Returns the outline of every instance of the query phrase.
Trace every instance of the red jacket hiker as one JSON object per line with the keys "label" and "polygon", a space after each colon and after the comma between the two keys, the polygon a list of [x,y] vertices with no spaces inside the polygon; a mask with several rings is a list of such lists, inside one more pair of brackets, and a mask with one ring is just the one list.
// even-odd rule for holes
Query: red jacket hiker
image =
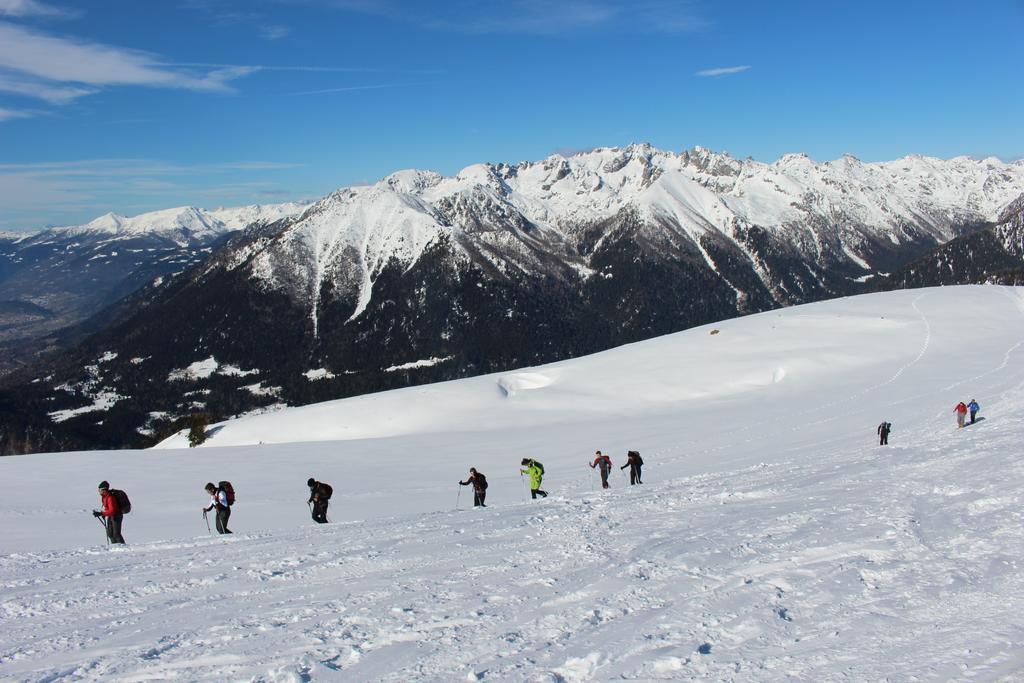
{"label": "red jacket hiker", "polygon": [[103,508],[101,512],[101,516],[106,517],[112,517],[120,512],[116,497],[109,492],[109,490],[103,489],[101,493]]}
{"label": "red jacket hiker", "polygon": [[610,458],[599,451],[595,453],[595,459],[590,465],[591,468],[599,467],[601,478],[603,488],[610,488],[608,481],[608,477],[612,464]]}
{"label": "red jacket hiker", "polygon": [[954,410],[956,413],[958,429],[964,427],[965,417],[968,409],[966,405],[962,401],[957,404]]}
{"label": "red jacket hiker", "polygon": [[98,487],[102,503],[102,510],[93,510],[93,516],[105,518],[104,525],[108,539],[111,544],[125,544],[121,531],[123,516],[117,498],[111,493],[108,481],[102,481]]}

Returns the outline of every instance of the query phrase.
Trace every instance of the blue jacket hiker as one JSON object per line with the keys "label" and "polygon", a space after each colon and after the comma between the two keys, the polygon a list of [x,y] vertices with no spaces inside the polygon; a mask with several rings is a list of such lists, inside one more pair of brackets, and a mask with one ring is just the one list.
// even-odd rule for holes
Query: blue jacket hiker
{"label": "blue jacket hiker", "polygon": [[975,399],[972,399],[967,407],[970,412],[970,423],[974,424],[976,420],[976,414],[981,409],[979,405]]}

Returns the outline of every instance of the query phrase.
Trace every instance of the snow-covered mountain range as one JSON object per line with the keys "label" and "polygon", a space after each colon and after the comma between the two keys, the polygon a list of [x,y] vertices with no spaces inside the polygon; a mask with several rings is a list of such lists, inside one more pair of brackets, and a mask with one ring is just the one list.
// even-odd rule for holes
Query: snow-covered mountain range
{"label": "snow-covered mountain range", "polygon": [[82,321],[154,279],[185,270],[207,256],[228,233],[256,224],[264,225],[302,212],[306,207],[300,204],[280,204],[206,210],[193,207],[181,207],[127,217],[109,213],[85,224],[23,233],[0,233],[0,343],[6,351],[0,373],[25,360],[25,354],[34,355],[54,342],[39,339],[60,329]]}
{"label": "snow-covered mountain range", "polygon": [[[816,164],[805,155],[789,154],[770,164],[734,158],[699,147],[678,154],[639,144],[624,148],[601,148],[567,158],[557,155],[536,163],[471,165],[452,178],[425,171],[400,171],[369,187],[343,189],[321,200],[269,243],[259,242],[237,255],[236,264],[250,259],[251,274],[269,287],[285,290],[306,304],[315,323],[324,298],[356,296],[353,317],[364,311],[378,276],[392,259],[409,267],[431,246],[443,242],[459,245],[463,256],[501,273],[573,272],[584,276],[605,275],[594,261],[603,244],[625,225],[636,226],[636,237],[672,252],[690,252],[731,286],[740,302],[761,295],[731,276],[721,260],[738,259],[753,272],[757,287],[782,304],[794,302],[815,282],[832,287],[827,271],[837,268],[847,277],[867,276],[906,258],[907,250],[934,247],[994,218],[1024,191],[1024,163],[962,157],[949,160],[912,156],[886,163],[864,163],[851,156]],[[763,259],[764,241],[804,263],[790,284]]]}
{"label": "snow-covered mountain range", "polygon": [[171,220],[139,221],[136,228],[110,217],[84,232],[101,235],[152,234],[143,227],[158,221],[170,236],[214,234],[222,241],[188,249],[190,260],[132,282],[140,287],[99,324],[93,318],[90,338],[10,381],[7,431],[0,431],[0,451],[145,444],[196,411],[225,416],[491,372],[572,357],[730,317],[900,284],[879,276],[895,272],[949,242],[987,232],[1024,192],[1024,162],[911,156],[891,162],[865,163],[849,156],[823,164],[795,154],[767,164],[698,148],[677,153],[636,144],[515,164],[477,164],[449,177],[427,171],[399,171],[372,185],[340,189],[308,207],[287,207],[236,232],[223,231],[253,220],[187,211]]}
{"label": "snow-covered mountain range", "polygon": [[[844,298],[734,319],[555,364],[297,408],[227,423],[197,449],[70,453],[0,459],[0,516],[0,680],[165,681],[563,681],[1016,681],[1024,670],[1024,467],[1019,454],[1024,431],[1024,289],[978,285],[902,291]],[[102,479],[130,494],[134,510],[124,518],[125,547],[106,550],[103,529],[88,512],[100,504],[95,485]],[[201,487],[210,480],[231,480],[237,493],[227,538],[209,534],[198,509],[209,501]],[[309,476],[334,485],[327,525],[315,525],[305,504]],[[519,471],[524,456],[545,463],[544,500],[530,500]],[[471,466],[488,476],[487,509],[469,510],[471,491],[458,486]],[[953,406],[975,397],[981,405],[978,423],[956,430]],[[613,459],[611,488],[603,491],[591,463],[598,448]],[[621,467],[630,448],[645,460],[641,485],[631,486]],[[879,447],[876,425],[893,423],[888,447]]]}

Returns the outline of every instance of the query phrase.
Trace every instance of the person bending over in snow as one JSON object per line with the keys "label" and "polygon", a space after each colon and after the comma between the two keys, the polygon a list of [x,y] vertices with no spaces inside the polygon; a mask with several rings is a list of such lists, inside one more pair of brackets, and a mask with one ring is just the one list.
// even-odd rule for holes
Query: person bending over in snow
{"label": "person bending over in snow", "polygon": [[485,503],[486,491],[488,485],[485,475],[479,473],[476,469],[471,467],[469,471],[469,475],[466,481],[459,481],[459,485],[464,486],[472,484],[474,493],[474,507],[486,507]]}
{"label": "person bending over in snow", "polygon": [[101,497],[103,510],[93,510],[93,515],[98,518],[103,518],[107,536],[111,544],[124,544],[125,541],[121,533],[123,513],[120,509],[117,498],[112,493],[108,482],[104,480],[98,486],[98,491]]}
{"label": "person bending over in snow", "polygon": [[206,483],[205,490],[211,497],[210,505],[201,509],[205,512],[216,509],[216,527],[219,534],[229,534],[233,533],[227,527],[228,522],[231,512],[226,491],[217,489],[213,483]]}
{"label": "person bending over in snow", "polygon": [[970,413],[970,423],[975,424],[976,419],[976,415],[980,409],[979,403],[973,398],[967,406]]}
{"label": "person bending over in snow", "polygon": [[599,449],[595,454],[595,460],[589,465],[592,469],[596,467],[600,467],[600,474],[603,488],[606,489],[610,488],[608,478],[612,463],[609,456],[603,455]]}
{"label": "person bending over in snow", "polygon": [[531,498],[535,499],[539,495],[542,497],[547,497],[547,493],[540,489],[544,472],[543,465],[534,459],[524,458],[520,464],[527,468],[520,470],[521,475],[529,473],[530,477]]}
{"label": "person bending over in snow", "polygon": [[630,466],[630,485],[642,484],[641,477],[641,470],[643,463],[643,461],[638,451],[628,451],[627,456],[627,463],[620,468],[620,471]]}
{"label": "person bending over in snow", "polygon": [[958,429],[963,427],[965,423],[965,417],[968,410],[966,405],[962,401],[957,404],[954,410],[956,412],[957,420],[957,425]]}
{"label": "person bending over in snow", "polygon": [[313,477],[307,480],[307,485],[310,489],[310,497],[307,504],[312,504],[312,519],[318,523],[328,523],[327,512],[330,499],[333,493],[332,487],[328,484],[316,481]]}
{"label": "person bending over in snow", "polygon": [[877,427],[877,433],[880,439],[880,445],[887,445],[888,441],[888,437],[891,430],[891,423],[884,421]]}

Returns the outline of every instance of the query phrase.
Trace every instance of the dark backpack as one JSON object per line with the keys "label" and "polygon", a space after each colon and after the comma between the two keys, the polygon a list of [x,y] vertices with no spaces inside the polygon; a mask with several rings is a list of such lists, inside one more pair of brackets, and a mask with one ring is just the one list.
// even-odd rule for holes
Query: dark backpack
{"label": "dark backpack", "polygon": [[325,500],[330,500],[333,493],[333,488],[328,484],[320,482],[320,486],[319,493],[320,497]]}
{"label": "dark backpack", "polygon": [[629,451],[627,455],[633,456],[635,462],[637,466],[642,466],[644,463],[638,451]]}
{"label": "dark backpack", "polygon": [[122,490],[110,489],[109,493],[114,497],[117,503],[119,512],[122,514],[127,514],[131,512],[131,503],[127,494]]}
{"label": "dark backpack", "polygon": [[540,475],[544,476],[545,472],[543,464],[538,461],[534,460],[531,462],[539,469]]}
{"label": "dark backpack", "polygon": [[232,506],[236,499],[235,492],[231,483],[227,481],[222,481],[218,483],[218,489],[226,494],[228,506]]}
{"label": "dark backpack", "polygon": [[476,487],[482,490],[487,490],[488,484],[486,478],[483,474],[477,472],[474,476],[474,483]]}

